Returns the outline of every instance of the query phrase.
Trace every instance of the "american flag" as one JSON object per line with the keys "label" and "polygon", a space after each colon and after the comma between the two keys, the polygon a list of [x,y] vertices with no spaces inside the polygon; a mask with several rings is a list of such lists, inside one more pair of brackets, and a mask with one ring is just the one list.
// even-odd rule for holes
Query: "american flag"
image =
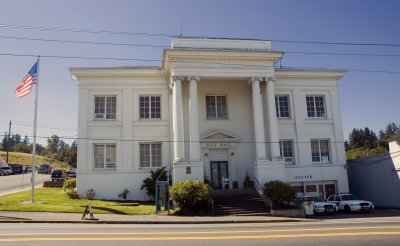
{"label": "american flag", "polygon": [[16,97],[19,98],[20,98],[27,95],[31,92],[31,88],[33,84],[37,83],[37,79],[38,75],[37,73],[38,69],[38,62],[36,62],[32,67],[29,72],[24,78],[19,86],[16,88],[15,93]]}

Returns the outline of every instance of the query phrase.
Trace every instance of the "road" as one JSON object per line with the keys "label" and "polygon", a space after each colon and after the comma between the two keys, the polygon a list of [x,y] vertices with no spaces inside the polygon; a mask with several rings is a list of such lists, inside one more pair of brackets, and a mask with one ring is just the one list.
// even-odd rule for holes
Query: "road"
{"label": "road", "polygon": [[312,222],[238,224],[172,225],[158,225],[154,224],[146,225],[100,224],[0,224],[0,245],[36,245],[40,246],[53,245],[83,245],[87,246],[94,245],[98,246],[115,245],[209,245],[239,246],[244,245],[322,245],[326,246],[331,245],[338,246],[353,245],[399,245],[400,237],[400,217],[383,217],[379,218],[333,219]]}
{"label": "road", "polygon": [[[31,187],[31,173],[23,175],[21,174],[5,176],[0,176],[0,196],[3,195],[24,190],[30,189]],[[42,185],[44,181],[46,181],[51,180],[51,179],[50,175],[46,174],[39,174],[35,173],[35,184],[38,185]]]}

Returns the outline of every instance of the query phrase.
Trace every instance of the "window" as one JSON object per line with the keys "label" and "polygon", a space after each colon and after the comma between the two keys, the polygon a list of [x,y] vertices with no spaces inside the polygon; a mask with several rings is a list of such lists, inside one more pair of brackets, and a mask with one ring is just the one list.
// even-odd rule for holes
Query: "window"
{"label": "window", "polygon": [[116,96],[96,96],[95,99],[95,120],[115,120],[116,118]]}
{"label": "window", "polygon": [[317,192],[317,186],[315,185],[306,185],[306,192]]}
{"label": "window", "polygon": [[329,145],[329,141],[327,140],[311,140],[311,146],[312,158],[312,162],[315,162],[326,163],[330,162],[330,156]]}
{"label": "window", "polygon": [[279,96],[275,96],[276,112],[278,118],[290,118],[289,103],[289,96],[287,95],[277,95]]}
{"label": "window", "polygon": [[326,117],[325,108],[325,103],[324,96],[307,96],[306,99],[307,109],[308,117],[313,118],[322,118]]}
{"label": "window", "polygon": [[99,169],[115,169],[116,167],[116,144],[95,144],[94,147],[94,168]]}
{"label": "window", "polygon": [[227,118],[226,96],[206,96],[206,113],[207,119],[212,119]]}
{"label": "window", "polygon": [[280,153],[281,157],[285,160],[285,163],[294,163],[293,146],[293,141],[289,140],[281,140],[280,143]]}
{"label": "window", "polygon": [[140,119],[160,119],[161,117],[161,103],[160,96],[140,96]]}
{"label": "window", "polygon": [[161,143],[150,143],[148,144],[140,144],[140,167],[161,167]]}

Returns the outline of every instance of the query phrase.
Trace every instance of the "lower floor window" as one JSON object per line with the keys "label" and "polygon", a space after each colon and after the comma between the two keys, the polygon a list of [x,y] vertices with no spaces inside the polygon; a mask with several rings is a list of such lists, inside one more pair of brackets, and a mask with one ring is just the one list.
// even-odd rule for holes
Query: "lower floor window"
{"label": "lower floor window", "polygon": [[313,162],[327,163],[330,162],[329,140],[324,140],[319,139],[315,140],[311,140],[312,161]]}
{"label": "lower floor window", "polygon": [[293,146],[293,141],[289,140],[281,140],[280,143],[280,153],[281,157],[285,160],[285,163],[294,163]]}
{"label": "lower floor window", "polygon": [[94,144],[94,168],[98,168],[98,169],[102,168],[115,169],[116,167],[116,144]]}
{"label": "lower floor window", "polygon": [[143,143],[141,144],[140,145],[140,167],[161,167],[161,143]]}

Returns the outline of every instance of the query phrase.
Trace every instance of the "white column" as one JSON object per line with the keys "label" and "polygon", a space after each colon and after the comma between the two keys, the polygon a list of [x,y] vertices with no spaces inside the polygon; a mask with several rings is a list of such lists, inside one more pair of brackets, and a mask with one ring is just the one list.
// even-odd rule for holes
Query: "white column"
{"label": "white column", "polygon": [[270,142],[271,160],[278,159],[280,159],[279,138],[279,134],[278,123],[276,113],[275,99],[274,84],[274,78],[270,77],[267,82],[266,90],[267,94],[267,98],[269,125],[269,132],[270,137],[269,142]]}
{"label": "white column", "polygon": [[199,79],[199,77],[194,77],[194,76],[188,78],[190,84],[189,85],[189,112],[190,118],[189,116],[190,140],[190,160],[193,161],[200,161],[200,151],[199,134],[199,130],[198,107],[198,100],[197,83]]}
{"label": "white column", "polygon": [[256,156],[257,160],[264,160],[266,159],[265,136],[264,121],[263,112],[262,100],[260,90],[260,79],[258,78],[252,78],[251,80],[252,84],[253,104],[253,115],[255,140],[256,152]]}
{"label": "white column", "polygon": [[182,78],[178,77],[172,77],[171,79],[173,82],[173,132],[174,140],[173,138],[174,144],[174,162],[180,161],[185,161],[184,140],[184,131],[183,118],[182,95]]}

